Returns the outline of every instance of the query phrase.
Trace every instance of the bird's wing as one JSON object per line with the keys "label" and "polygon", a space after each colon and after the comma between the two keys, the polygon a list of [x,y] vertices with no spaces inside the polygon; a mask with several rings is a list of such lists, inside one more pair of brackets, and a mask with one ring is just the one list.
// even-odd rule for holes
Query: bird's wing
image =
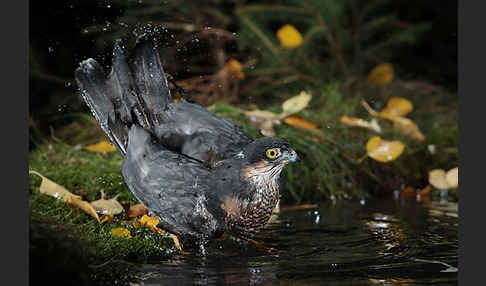
{"label": "bird's wing", "polygon": [[202,235],[212,236],[219,228],[218,222],[207,209],[205,194],[210,187],[208,181],[211,174],[211,170],[203,166],[200,162],[169,150],[158,144],[154,144],[150,134],[142,128],[135,125],[129,131],[128,138],[127,153],[122,165],[122,174],[128,187],[135,196],[160,218],[162,224],[165,229],[177,235],[190,236]]}
{"label": "bird's wing", "polygon": [[121,153],[125,156],[127,145],[128,131],[133,124],[141,126],[158,138],[160,142],[170,149],[206,162],[227,158],[253,140],[243,129],[231,120],[221,118],[212,113],[199,105],[190,103],[184,100],[174,103],[172,99],[165,74],[154,41],[148,37],[143,37],[138,39],[130,57],[126,57],[121,42],[117,41],[114,48],[111,73],[106,78],[103,69],[94,59],[84,60],[74,74],[82,93],[83,97],[105,132]]}

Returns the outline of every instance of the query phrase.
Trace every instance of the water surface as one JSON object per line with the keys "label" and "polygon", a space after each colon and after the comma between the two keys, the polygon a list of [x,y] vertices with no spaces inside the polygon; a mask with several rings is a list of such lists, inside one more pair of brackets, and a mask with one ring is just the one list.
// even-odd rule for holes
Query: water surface
{"label": "water surface", "polygon": [[457,203],[407,200],[401,199],[382,199],[368,201],[364,204],[356,202],[329,202],[312,209],[290,210],[282,209],[276,220],[255,239],[265,244],[287,252],[283,254],[273,255],[260,251],[252,245],[245,247],[229,240],[219,240],[211,242],[205,249],[206,256],[196,249],[191,249],[191,254],[177,257],[169,261],[144,265],[142,275],[137,283],[141,285],[423,285],[428,284],[457,285],[458,237],[458,222]]}

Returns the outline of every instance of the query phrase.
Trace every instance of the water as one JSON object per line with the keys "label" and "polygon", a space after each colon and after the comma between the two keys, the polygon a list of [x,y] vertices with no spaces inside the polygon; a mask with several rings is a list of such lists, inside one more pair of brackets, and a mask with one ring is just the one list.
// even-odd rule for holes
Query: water
{"label": "water", "polygon": [[192,255],[178,256],[172,260],[143,266],[143,273],[137,283],[141,285],[422,285],[426,284],[457,285],[458,237],[457,203],[447,202],[418,201],[397,199],[368,201],[363,205],[358,202],[331,202],[314,209],[288,210],[283,209],[276,220],[255,239],[267,246],[286,251],[284,254],[274,255],[263,252],[252,245],[244,247],[230,240],[216,240],[206,247],[206,255],[202,256],[197,249],[190,249]]}

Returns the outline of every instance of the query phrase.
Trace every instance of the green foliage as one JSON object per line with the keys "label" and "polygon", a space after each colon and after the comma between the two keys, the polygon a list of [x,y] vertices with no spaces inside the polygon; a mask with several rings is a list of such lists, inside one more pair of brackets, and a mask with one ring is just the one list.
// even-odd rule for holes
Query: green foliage
{"label": "green foliage", "polygon": [[[248,49],[258,57],[258,63],[245,72],[259,83],[259,88],[249,87],[244,89],[245,94],[260,95],[271,93],[288,92],[311,87],[319,87],[338,79],[359,77],[366,73],[375,63],[386,62],[393,53],[393,46],[415,43],[423,32],[428,29],[428,25],[424,24],[401,27],[395,16],[382,12],[388,2],[379,0],[367,1],[348,0],[344,1],[323,1],[313,0],[309,1],[287,1],[283,4],[262,4],[246,5],[235,9],[240,22],[240,30],[239,47],[243,50]],[[276,30],[285,24],[291,24],[299,30],[304,38],[302,44],[294,49],[282,48],[276,36]],[[267,83],[267,79],[269,88],[260,88]]]}

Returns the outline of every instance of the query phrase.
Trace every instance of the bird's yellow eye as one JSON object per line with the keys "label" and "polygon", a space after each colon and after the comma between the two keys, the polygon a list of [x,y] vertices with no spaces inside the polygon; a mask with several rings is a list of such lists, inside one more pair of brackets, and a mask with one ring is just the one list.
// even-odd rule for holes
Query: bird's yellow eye
{"label": "bird's yellow eye", "polygon": [[273,159],[277,157],[279,153],[277,149],[268,149],[266,152],[267,157],[271,159]]}

